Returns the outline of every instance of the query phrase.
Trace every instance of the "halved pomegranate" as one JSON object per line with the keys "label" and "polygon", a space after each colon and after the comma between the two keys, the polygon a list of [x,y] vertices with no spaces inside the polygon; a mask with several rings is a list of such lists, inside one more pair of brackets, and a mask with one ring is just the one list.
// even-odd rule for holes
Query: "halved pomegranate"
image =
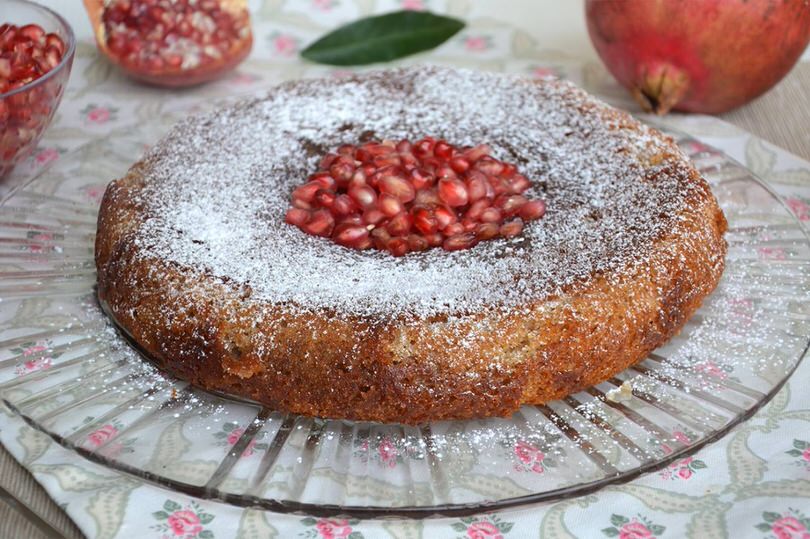
{"label": "halved pomegranate", "polygon": [[101,51],[129,75],[144,82],[169,87],[179,87],[199,84],[216,78],[238,65],[248,54],[252,46],[252,34],[246,0],[84,0]]}
{"label": "halved pomegranate", "polygon": [[399,141],[368,142],[359,146],[344,145],[322,159],[318,170],[292,192],[292,207],[287,210],[285,221],[312,235],[326,237],[341,245],[360,250],[375,248],[396,256],[440,246],[449,251],[471,248],[481,241],[499,238],[511,238],[521,233],[525,222],[542,218],[545,213],[545,201],[537,199],[531,200],[524,195],[532,184],[513,165],[493,159],[487,146],[458,148],[445,141],[427,137],[415,143],[405,140]]}

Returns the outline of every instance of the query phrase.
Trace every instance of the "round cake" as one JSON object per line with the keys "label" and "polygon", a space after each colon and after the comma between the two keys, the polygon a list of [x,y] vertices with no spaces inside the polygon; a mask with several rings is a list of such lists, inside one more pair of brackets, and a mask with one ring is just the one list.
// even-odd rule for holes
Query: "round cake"
{"label": "round cake", "polygon": [[[598,383],[633,365],[677,333],[717,284],[724,267],[726,221],[707,184],[670,139],[566,82],[434,67],[416,67],[325,80],[301,80],[279,85],[266,95],[181,122],[122,178],[109,184],[101,205],[96,242],[99,298],[117,322],[163,370],[198,386],[258,401],[274,409],[313,416],[414,424],[427,421],[509,415],[523,404],[542,404]],[[435,248],[398,257],[377,249],[355,250],[284,223],[292,194],[336,147],[371,140],[416,140],[427,135],[463,147],[487,144],[494,158],[514,163],[532,183],[525,195],[544,200],[546,213],[513,237],[495,238],[456,252]]]}

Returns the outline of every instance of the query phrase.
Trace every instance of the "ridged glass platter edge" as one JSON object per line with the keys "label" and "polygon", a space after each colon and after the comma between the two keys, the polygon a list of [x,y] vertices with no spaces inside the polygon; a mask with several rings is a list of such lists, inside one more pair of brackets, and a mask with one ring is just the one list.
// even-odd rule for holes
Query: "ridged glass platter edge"
{"label": "ridged glass platter edge", "polygon": [[0,400],[12,413],[86,459],[179,492],[238,505],[323,516],[348,515],[360,518],[460,515],[582,495],[654,470],[665,471],[704,445],[718,439],[769,401],[798,366],[810,342],[810,243],[801,225],[762,181],[722,152],[662,126],[688,154],[711,185],[729,221],[727,270],[718,288],[677,337],[636,366],[599,385],[544,406],[525,406],[511,418],[435,423],[418,427],[317,419],[273,412],[256,404],[214,394],[161,375],[111,325],[96,302],[93,245],[98,205],[107,181],[123,174],[137,156],[170,125],[164,121],[121,131],[63,156],[55,165],[16,191],[0,207]]}

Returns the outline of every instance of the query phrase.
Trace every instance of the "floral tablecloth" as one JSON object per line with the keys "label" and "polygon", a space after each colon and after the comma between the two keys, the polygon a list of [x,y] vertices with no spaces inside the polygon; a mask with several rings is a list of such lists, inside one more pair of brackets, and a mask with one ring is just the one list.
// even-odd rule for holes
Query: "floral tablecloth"
{"label": "floral tablecloth", "polygon": [[[191,498],[107,470],[68,452],[6,411],[0,414],[0,441],[37,479],[88,537],[226,538],[303,537],[343,538],[492,537],[619,537],[623,539],[657,537],[745,537],[810,538],[810,391],[810,363],[804,362],[781,392],[761,411],[719,441],[661,471],[579,498],[461,518],[441,518],[422,520],[347,520],[276,514]],[[167,91],[137,85],[120,76],[96,52],[88,25],[77,26],[80,42],[71,82],[57,116],[36,154],[0,187],[0,196],[81,144],[167,113],[175,114],[207,107],[217,99],[253,93],[284,79],[322,75],[341,76],[345,71],[303,64],[296,55],[299,48],[335,25],[371,11],[382,12],[398,7],[417,9],[426,7],[464,17],[470,23],[467,29],[434,52],[404,62],[433,62],[542,76],[553,74],[571,79],[621,107],[633,106],[600,66],[543,47],[533,35],[498,20],[494,7],[461,0],[304,0],[293,2],[268,0],[253,3],[256,46],[249,60],[224,80],[187,91]],[[713,117],[671,117],[666,121],[739,160],[771,184],[801,221],[810,222],[810,164]],[[543,473],[543,467],[532,466],[533,455],[515,455],[526,460],[525,473]],[[88,187],[87,198],[98,199],[105,186]],[[40,352],[32,350],[32,361],[48,361]]]}

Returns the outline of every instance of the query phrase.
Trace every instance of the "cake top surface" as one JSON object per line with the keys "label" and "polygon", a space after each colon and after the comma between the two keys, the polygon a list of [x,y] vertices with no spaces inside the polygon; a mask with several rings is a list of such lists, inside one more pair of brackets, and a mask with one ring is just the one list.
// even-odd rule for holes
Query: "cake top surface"
{"label": "cake top surface", "polygon": [[[144,158],[146,185],[135,195],[147,210],[137,238],[139,256],[160,258],[250,289],[254,300],[356,316],[442,315],[465,313],[487,308],[512,309],[576,286],[597,272],[616,275],[641,261],[654,239],[677,225],[677,213],[684,205],[692,182],[687,181],[690,169],[685,159],[656,166],[642,165],[638,156],[673,150],[656,132],[613,110],[567,82],[434,67],[418,67],[379,72],[341,79],[295,81],[276,87],[265,96],[181,122]],[[337,245],[329,239],[311,236],[283,222],[291,191],[316,170],[321,156],[343,144],[372,139],[415,139],[430,135],[460,146],[488,143],[495,158],[511,162],[534,183],[527,195],[547,200],[546,217],[528,224],[519,237],[482,242],[469,250],[451,252],[435,249],[398,258],[376,250],[359,251]]]}

